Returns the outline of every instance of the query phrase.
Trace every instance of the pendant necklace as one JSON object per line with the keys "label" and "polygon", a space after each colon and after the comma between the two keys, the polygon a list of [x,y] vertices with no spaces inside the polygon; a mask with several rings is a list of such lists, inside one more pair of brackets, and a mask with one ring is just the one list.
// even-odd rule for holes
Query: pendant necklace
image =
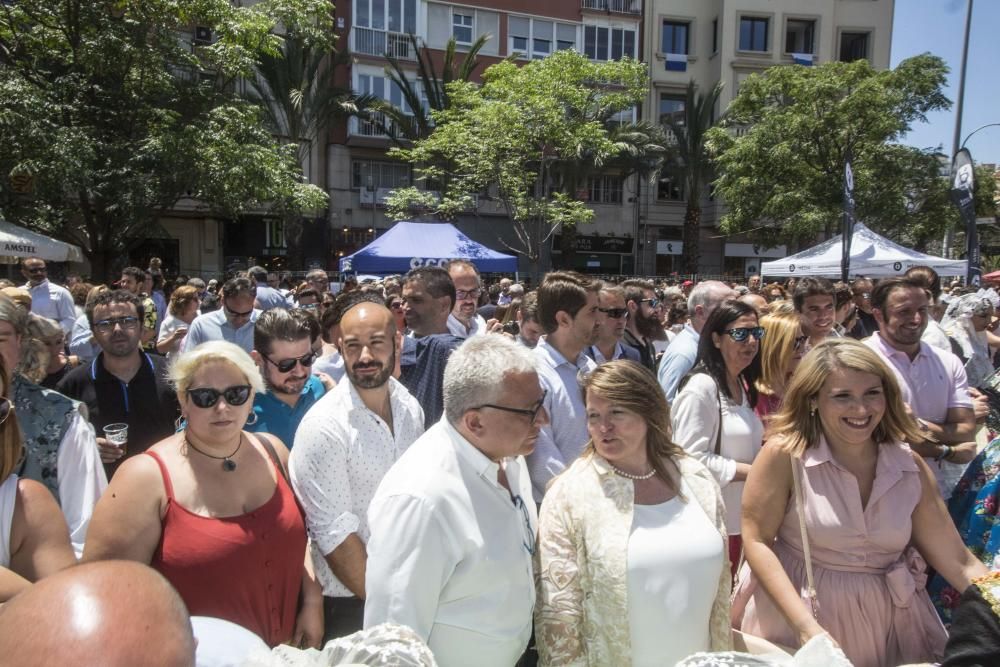
{"label": "pendant necklace", "polygon": [[222,461],[222,469],[227,472],[233,472],[237,467],[237,463],[231,459],[238,453],[242,445],[243,437],[241,432],[239,441],[236,448],[231,454],[224,456],[217,456],[204,452],[190,442],[185,435],[183,437],[184,443],[193,450],[206,457]]}

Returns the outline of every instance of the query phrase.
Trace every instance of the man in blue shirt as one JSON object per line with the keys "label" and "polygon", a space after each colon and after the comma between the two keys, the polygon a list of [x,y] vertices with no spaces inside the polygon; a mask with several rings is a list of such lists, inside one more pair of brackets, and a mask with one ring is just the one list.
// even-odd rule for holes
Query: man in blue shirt
{"label": "man in blue shirt", "polygon": [[182,351],[187,351],[208,340],[224,340],[234,343],[250,354],[254,343],[254,325],[262,311],[254,307],[256,299],[256,286],[250,278],[244,275],[229,280],[223,285],[222,309],[201,314],[192,322],[184,339]]}
{"label": "man in blue shirt", "polygon": [[255,395],[253,411],[246,429],[252,432],[265,432],[277,436],[288,448],[292,447],[296,430],[308,410],[327,392],[320,379],[310,373],[316,356],[312,348],[311,334],[306,312],[275,307],[262,314],[257,320],[254,333],[254,349],[251,355],[258,365],[267,386],[267,393]]}

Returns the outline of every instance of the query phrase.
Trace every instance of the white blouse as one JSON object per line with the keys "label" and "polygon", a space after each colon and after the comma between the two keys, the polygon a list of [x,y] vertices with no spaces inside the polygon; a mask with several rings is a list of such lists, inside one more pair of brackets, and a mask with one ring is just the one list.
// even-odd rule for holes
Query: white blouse
{"label": "white blouse", "polygon": [[709,620],[724,564],[725,542],[704,511],[685,487],[686,502],[679,497],[657,505],[634,505],[633,524],[628,543],[627,570],[629,622],[633,667],[657,667],[674,664],[690,655],[710,649]]}
{"label": "white blouse", "polygon": [[[764,433],[763,425],[751,406],[745,393],[739,405],[729,399],[723,393],[718,395],[715,381],[704,372],[692,376],[672,404],[673,433],[675,442],[700,461],[713,473],[722,488],[723,501],[726,507],[726,524],[729,535],[740,534],[741,501],[745,482],[733,482],[737,462],[752,463],[760,450]],[[720,455],[714,453],[719,423],[719,400],[721,394],[722,431]]]}

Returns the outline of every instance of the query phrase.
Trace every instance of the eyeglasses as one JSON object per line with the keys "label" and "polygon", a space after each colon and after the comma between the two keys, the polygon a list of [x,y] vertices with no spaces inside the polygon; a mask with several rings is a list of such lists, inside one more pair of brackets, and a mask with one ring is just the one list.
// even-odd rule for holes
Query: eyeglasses
{"label": "eyeglasses", "polygon": [[187,394],[196,407],[206,409],[214,407],[218,402],[220,398],[224,398],[226,403],[231,406],[240,406],[246,403],[252,393],[252,389],[250,385],[237,385],[221,390],[222,391],[212,388],[199,388],[187,390]]}
{"label": "eyeglasses", "polygon": [[660,300],[656,298],[649,298],[647,299],[641,299],[639,303],[649,303],[650,307],[655,309],[661,304]]}
{"label": "eyeglasses", "polygon": [[484,404],[471,409],[490,408],[513,413],[525,415],[530,417],[530,423],[534,424],[541,409],[542,409],[545,398],[547,394],[547,390],[543,390],[542,396],[533,408],[528,409],[507,407],[493,404]]}
{"label": "eyeglasses", "polygon": [[742,327],[725,330],[723,333],[727,334],[736,342],[745,342],[751,334],[758,341],[763,339],[765,334],[765,328],[758,326],[756,327]]}
{"label": "eyeglasses", "polygon": [[809,339],[808,335],[801,335],[796,338],[794,342],[794,351],[798,351],[804,348],[808,348],[807,344]]}
{"label": "eyeglasses", "polygon": [[402,310],[404,306],[402,301],[395,301],[390,304],[390,308],[393,310]]}
{"label": "eyeglasses", "polygon": [[13,407],[12,403],[9,398],[5,397],[0,397],[0,424],[3,424],[8,418],[13,411]]}
{"label": "eyeglasses", "polygon": [[627,308],[598,308],[599,311],[606,314],[609,317],[613,319],[618,319],[627,316],[628,312]]}
{"label": "eyeglasses", "polygon": [[299,305],[298,308],[306,310],[318,310],[319,308],[319,304],[317,303],[311,303],[313,304],[309,304]]}
{"label": "eyeglasses", "polygon": [[469,298],[478,299],[483,291],[479,288],[467,291],[461,290],[456,290],[456,300],[463,300]]}
{"label": "eyeglasses", "polygon": [[241,312],[233,310],[229,305],[224,304],[225,309],[228,314],[232,316],[237,318],[248,317],[253,314],[253,308],[247,311]]}
{"label": "eyeglasses", "polygon": [[112,318],[98,321],[93,324],[93,329],[98,332],[104,334],[112,332],[116,326],[120,326],[124,330],[136,330],[139,326],[140,322],[137,317],[129,316],[124,317]]}
{"label": "eyeglasses", "polygon": [[48,270],[44,265],[39,267],[26,267],[25,269],[28,273],[33,274],[44,273]]}
{"label": "eyeglasses", "polygon": [[310,368],[313,364],[318,355],[312,351],[302,356],[296,358],[284,359],[279,361],[275,361],[263,353],[260,354],[265,360],[272,364],[282,373],[287,373],[293,370],[297,364],[301,364],[305,368]]}
{"label": "eyeglasses", "polygon": [[524,548],[534,557],[536,545],[536,538],[534,530],[531,524],[530,515],[524,501],[520,495],[514,496],[514,506],[521,512],[525,530],[525,537],[522,543]]}

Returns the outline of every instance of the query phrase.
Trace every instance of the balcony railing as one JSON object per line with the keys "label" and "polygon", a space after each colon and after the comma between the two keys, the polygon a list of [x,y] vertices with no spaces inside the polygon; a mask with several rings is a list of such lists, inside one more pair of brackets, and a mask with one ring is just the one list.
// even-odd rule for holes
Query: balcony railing
{"label": "balcony railing", "polygon": [[635,15],[641,15],[642,11],[642,0],[581,0],[583,9],[588,10],[604,11],[612,13]]}
{"label": "balcony railing", "polygon": [[354,26],[352,30],[352,43],[351,47],[354,53],[381,56],[388,56],[401,60],[415,61],[418,57],[408,34],[373,29]]}
{"label": "balcony railing", "polygon": [[370,119],[366,119],[357,117],[351,117],[348,126],[348,135],[355,136],[377,138],[389,138],[383,128],[395,129],[393,121],[387,118],[384,114],[378,113],[372,113]]}

